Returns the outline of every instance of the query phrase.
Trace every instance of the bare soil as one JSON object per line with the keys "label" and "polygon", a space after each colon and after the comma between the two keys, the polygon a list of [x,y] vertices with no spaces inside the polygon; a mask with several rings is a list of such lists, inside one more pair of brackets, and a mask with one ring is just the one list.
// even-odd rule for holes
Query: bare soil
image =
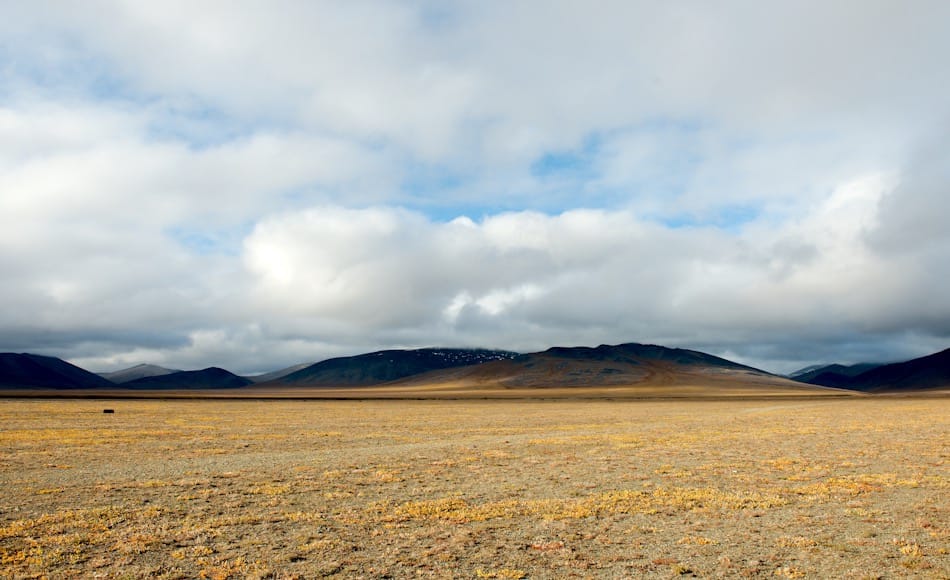
{"label": "bare soil", "polygon": [[315,577],[587,578],[674,577],[950,578],[950,437],[950,398],[851,398],[699,401],[500,401],[0,400],[0,577],[310,578]]}

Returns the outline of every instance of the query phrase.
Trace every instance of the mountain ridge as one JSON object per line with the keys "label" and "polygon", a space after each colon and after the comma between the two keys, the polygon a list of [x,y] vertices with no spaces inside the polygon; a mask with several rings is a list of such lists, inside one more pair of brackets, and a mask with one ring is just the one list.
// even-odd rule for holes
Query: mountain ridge
{"label": "mountain ridge", "polygon": [[26,353],[0,353],[0,386],[9,388],[76,389],[106,388],[115,387],[114,383],[100,376],[58,358]]}
{"label": "mountain ridge", "polygon": [[254,384],[251,380],[237,375],[219,367],[209,367],[204,369],[192,371],[181,371],[174,373],[156,376],[145,377],[124,383],[121,387],[135,390],[148,389],[166,390],[170,389],[193,390],[216,389],[231,389],[245,387]]}

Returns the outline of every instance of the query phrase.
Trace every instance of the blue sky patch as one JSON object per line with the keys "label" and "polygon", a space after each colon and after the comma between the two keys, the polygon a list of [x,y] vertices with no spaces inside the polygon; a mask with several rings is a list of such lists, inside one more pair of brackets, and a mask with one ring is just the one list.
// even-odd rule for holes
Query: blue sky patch
{"label": "blue sky patch", "polygon": [[706,212],[700,213],[681,213],[658,219],[659,222],[668,227],[675,229],[697,227],[714,227],[728,231],[737,231],[747,224],[761,216],[762,210],[760,206],[752,204],[742,204],[738,205],[730,205]]}
{"label": "blue sky patch", "polygon": [[203,256],[214,255],[236,256],[240,254],[244,238],[253,230],[253,224],[248,223],[235,228],[216,230],[202,231],[198,229],[180,226],[167,229],[166,234],[177,243],[194,254]]}
{"label": "blue sky patch", "polygon": [[546,153],[538,158],[530,167],[531,175],[541,179],[566,179],[582,181],[593,178],[596,174],[595,162],[600,150],[601,140],[596,135],[588,138],[581,147],[573,150],[553,151]]}

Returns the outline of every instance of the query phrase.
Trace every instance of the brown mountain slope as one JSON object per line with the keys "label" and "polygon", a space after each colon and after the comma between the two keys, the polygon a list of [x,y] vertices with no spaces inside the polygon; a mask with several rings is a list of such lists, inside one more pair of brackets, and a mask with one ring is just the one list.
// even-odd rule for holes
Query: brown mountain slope
{"label": "brown mountain slope", "polygon": [[422,396],[495,397],[526,396],[557,397],[586,396],[635,397],[693,397],[842,395],[848,392],[800,383],[697,351],[636,344],[559,348],[476,365],[434,371],[383,384],[352,389],[321,389],[321,396],[362,396],[375,397]]}

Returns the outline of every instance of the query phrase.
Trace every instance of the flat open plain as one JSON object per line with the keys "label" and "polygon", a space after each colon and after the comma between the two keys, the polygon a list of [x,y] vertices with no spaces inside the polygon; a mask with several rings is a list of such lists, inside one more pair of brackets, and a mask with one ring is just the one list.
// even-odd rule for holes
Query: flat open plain
{"label": "flat open plain", "polygon": [[140,400],[0,400],[0,575],[8,577],[308,578],[315,577],[599,578],[699,576],[703,577],[950,578],[950,398],[849,397],[782,400],[688,401],[523,400],[371,401]]}

